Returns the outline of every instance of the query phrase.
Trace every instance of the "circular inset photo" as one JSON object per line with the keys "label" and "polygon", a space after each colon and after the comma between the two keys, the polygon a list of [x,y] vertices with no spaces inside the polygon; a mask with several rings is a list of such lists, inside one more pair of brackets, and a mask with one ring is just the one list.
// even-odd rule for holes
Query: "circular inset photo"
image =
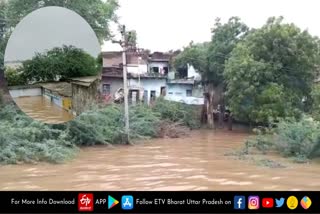
{"label": "circular inset photo", "polygon": [[15,28],[10,37],[6,47],[4,59],[5,73],[5,78],[7,82],[10,95],[20,109],[33,119],[50,124],[57,124],[69,121],[86,110],[87,107],[92,104],[99,94],[101,65],[100,55],[101,49],[97,36],[86,20],[76,13],[68,9],[60,7],[44,7],[33,12],[26,16]]}

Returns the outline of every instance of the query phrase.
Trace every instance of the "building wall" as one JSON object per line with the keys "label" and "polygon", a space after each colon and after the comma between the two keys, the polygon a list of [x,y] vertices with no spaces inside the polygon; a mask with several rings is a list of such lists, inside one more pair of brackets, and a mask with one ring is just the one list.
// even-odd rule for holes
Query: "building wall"
{"label": "building wall", "polygon": [[144,64],[138,65],[134,64],[136,65],[129,65],[131,64],[127,65],[127,69],[128,73],[137,74],[143,74],[148,72],[148,65]]}
{"label": "building wall", "polygon": [[46,89],[43,89],[43,96],[47,99],[54,103],[56,105],[62,108],[63,108],[63,97],[55,93],[50,90]]}
{"label": "building wall", "polygon": [[150,62],[149,65],[149,69],[153,67],[158,67],[159,69],[159,73],[164,67],[168,67],[169,70],[169,63],[165,62]]}
{"label": "building wall", "polygon": [[169,97],[187,97],[187,90],[192,90],[193,92],[193,85],[189,84],[168,84],[167,95]]}
{"label": "building wall", "polygon": [[[102,82],[102,84],[108,84],[110,85],[110,91],[113,96],[114,94],[119,88],[123,88],[123,80],[121,78],[103,77]],[[102,85],[101,86],[101,91],[102,89]]]}
{"label": "building wall", "polygon": [[[140,79],[140,84],[144,91],[147,91],[147,102],[150,103],[150,101],[151,91],[155,91],[156,97],[159,97],[161,94],[161,88],[164,87],[166,88],[166,79]],[[138,88],[139,86],[139,80],[137,79],[129,79],[129,87],[133,87]]]}
{"label": "building wall", "polygon": [[[204,94],[202,93],[201,93],[201,89],[196,88],[195,89],[193,85],[189,84],[168,84],[167,94],[166,95],[165,99],[173,101],[180,102],[192,105],[202,105],[204,104],[204,100],[203,97],[197,96],[194,95],[197,94]],[[192,90],[192,96],[187,96],[187,90]]]}
{"label": "building wall", "polygon": [[100,81],[97,80],[88,87],[72,83],[72,108],[74,112],[78,115],[85,111],[92,105],[96,103],[99,90],[100,90]]}
{"label": "building wall", "polygon": [[42,91],[40,87],[39,88],[23,89],[15,89],[9,90],[9,92],[12,98],[24,97],[31,96],[40,96],[42,95]]}

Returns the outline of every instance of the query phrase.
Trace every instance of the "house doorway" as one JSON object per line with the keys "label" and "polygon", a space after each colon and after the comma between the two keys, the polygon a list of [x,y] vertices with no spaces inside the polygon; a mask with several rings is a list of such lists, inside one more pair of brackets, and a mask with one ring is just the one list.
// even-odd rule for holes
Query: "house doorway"
{"label": "house doorway", "polygon": [[161,96],[166,96],[166,87],[161,87]]}
{"label": "house doorway", "polygon": [[136,105],[138,103],[139,99],[139,90],[130,90],[129,95],[129,104]]}

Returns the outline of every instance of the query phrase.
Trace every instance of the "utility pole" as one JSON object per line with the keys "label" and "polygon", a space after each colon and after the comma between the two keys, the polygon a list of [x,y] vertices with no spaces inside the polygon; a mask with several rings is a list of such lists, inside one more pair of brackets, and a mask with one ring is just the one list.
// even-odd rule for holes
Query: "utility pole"
{"label": "utility pole", "polygon": [[126,54],[128,42],[127,39],[125,25],[123,25],[121,31],[122,37],[122,41],[111,41],[114,43],[118,43],[122,46],[123,50],[122,51],[123,69],[123,78],[124,96],[124,101],[125,125],[126,143],[129,144],[130,144],[130,140],[129,133],[130,135],[129,124],[129,115],[128,96],[128,91],[127,72]]}

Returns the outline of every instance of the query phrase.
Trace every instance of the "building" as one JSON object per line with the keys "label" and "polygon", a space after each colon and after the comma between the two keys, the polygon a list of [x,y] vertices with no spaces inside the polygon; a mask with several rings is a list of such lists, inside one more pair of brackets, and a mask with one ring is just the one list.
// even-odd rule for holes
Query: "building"
{"label": "building", "polygon": [[71,90],[72,104],[72,110],[74,114],[78,115],[87,110],[91,105],[96,103],[98,100],[100,96],[101,92],[101,78],[97,76],[91,76],[89,77],[73,78],[69,79],[70,83]]}
{"label": "building", "polygon": [[[129,96],[129,102],[133,104],[139,100],[149,104],[151,102],[161,95],[165,95],[166,89],[166,81],[169,70],[169,59],[162,56],[151,55],[147,52],[138,53],[128,52],[126,61],[127,63]],[[122,52],[104,52],[103,55],[102,90],[103,95],[107,101],[111,101],[115,99],[117,93],[123,89],[123,85]]]}
{"label": "building", "polygon": [[192,105],[204,105],[203,88],[200,82],[201,82],[201,74],[197,73],[193,66],[189,65],[188,64],[188,68],[184,78],[180,78],[176,79],[174,74],[176,73],[174,72],[170,72],[167,83],[167,93],[165,97],[165,99],[173,101],[180,102]]}

